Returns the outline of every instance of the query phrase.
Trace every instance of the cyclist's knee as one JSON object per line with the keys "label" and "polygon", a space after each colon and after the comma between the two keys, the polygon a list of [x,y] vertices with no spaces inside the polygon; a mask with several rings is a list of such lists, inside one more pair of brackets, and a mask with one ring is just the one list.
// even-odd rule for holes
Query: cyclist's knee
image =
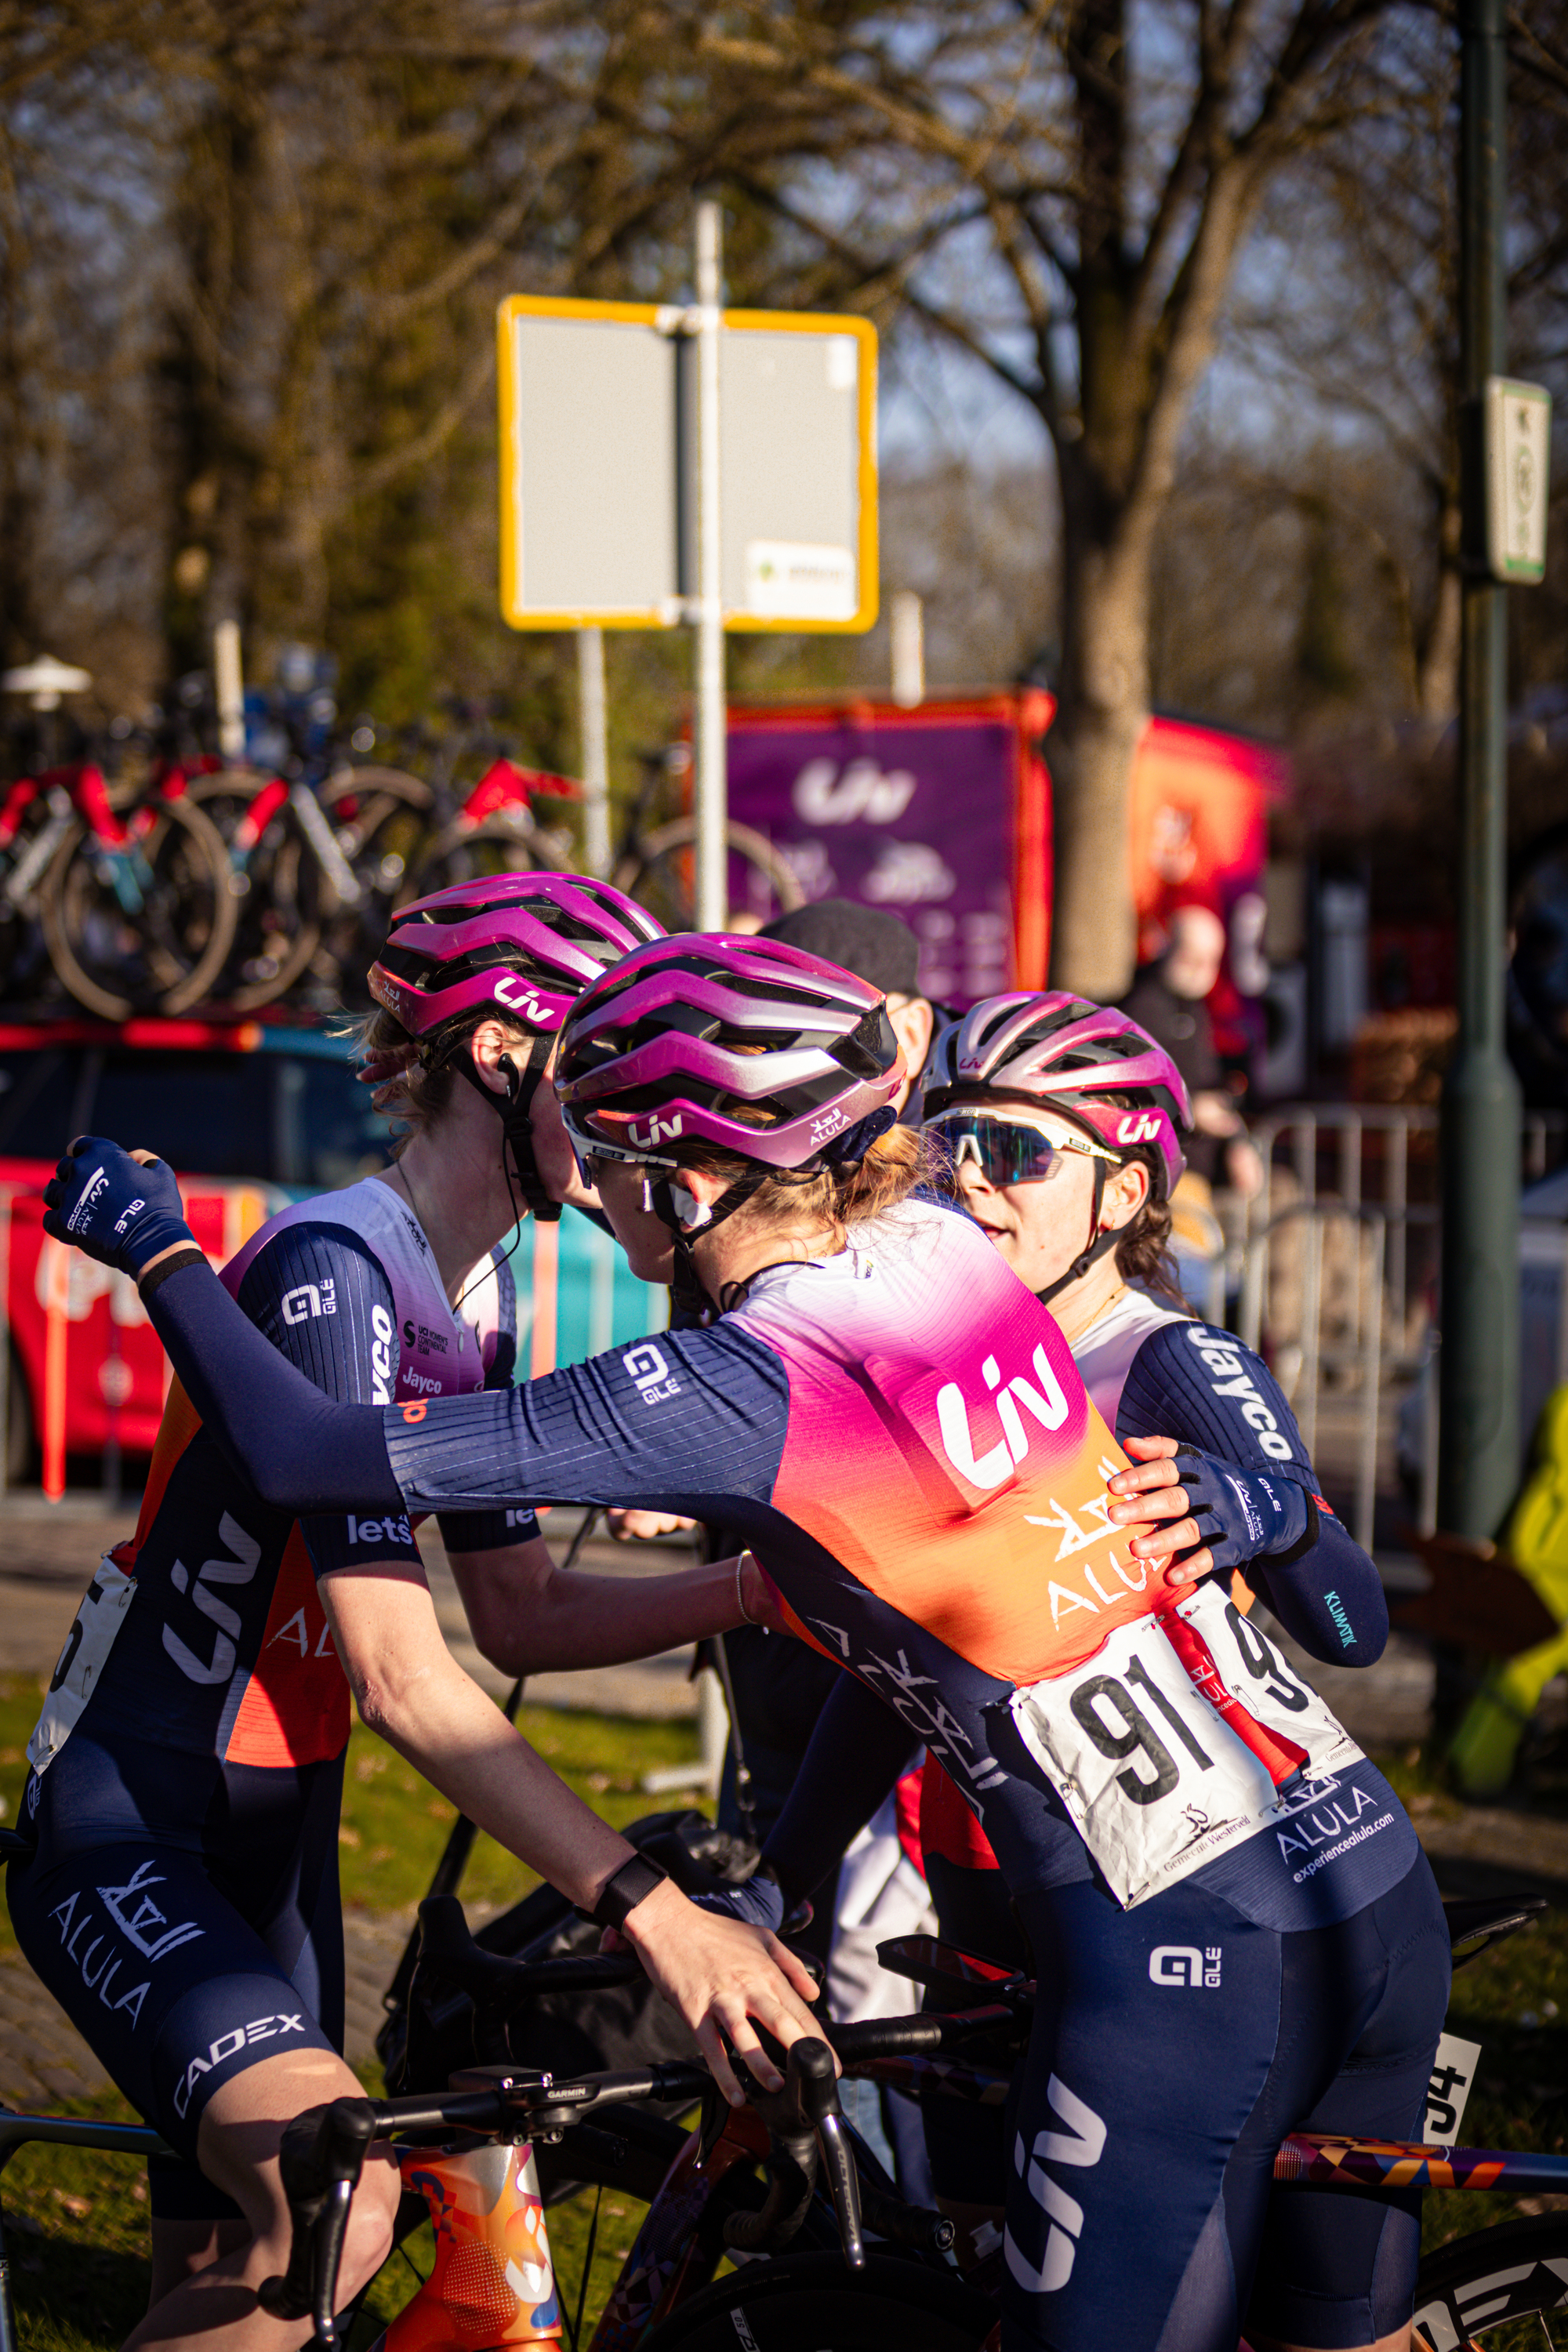
{"label": "cyclist's knee", "polygon": [[402,2191],[398,2168],[384,2145],[372,2150],[355,2192],[345,2233],[339,2287],[340,2300],[345,2302],[373,2278],[392,2252],[395,2217]]}

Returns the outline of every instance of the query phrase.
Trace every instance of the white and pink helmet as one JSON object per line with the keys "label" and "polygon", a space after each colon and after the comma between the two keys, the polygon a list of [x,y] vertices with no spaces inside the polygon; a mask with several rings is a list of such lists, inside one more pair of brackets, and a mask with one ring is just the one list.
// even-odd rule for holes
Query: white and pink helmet
{"label": "white and pink helmet", "polygon": [[928,1120],[961,1104],[976,1104],[988,1097],[1005,1097],[1058,1110],[1120,1154],[1152,1145],[1163,1171],[1163,1197],[1170,1198],[1185,1165],[1177,1130],[1192,1126],[1191,1107],[1184,1084],[1172,1056],[1125,1014],[1063,992],[1014,993],[984,1000],[942,1032],[933,1049],[922,1110]]}

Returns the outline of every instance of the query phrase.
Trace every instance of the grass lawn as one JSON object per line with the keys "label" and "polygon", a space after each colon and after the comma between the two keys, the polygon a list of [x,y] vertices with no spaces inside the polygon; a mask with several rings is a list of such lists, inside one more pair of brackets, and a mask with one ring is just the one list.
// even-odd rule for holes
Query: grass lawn
{"label": "grass lawn", "polygon": [[[28,2352],[96,2352],[118,2343],[145,2306],[146,2190],[141,2167],[125,2158],[36,2147],[18,2154],[5,2175],[5,2204],[22,2343]],[[1467,2144],[1568,2149],[1568,1911],[1561,1911],[1471,1964],[1456,1977],[1449,2028],[1483,2046],[1483,2062],[1462,2131]],[[375,1737],[356,1727],[349,1756],[341,1855],[346,1900],[382,1911],[404,1909],[422,1895],[453,1817],[452,1808]],[[653,1806],[637,1786],[644,1771],[692,1755],[696,1733],[689,1724],[650,1724],[528,1709],[522,1728],[574,1788],[605,1818],[620,1825]],[[628,2195],[605,2191],[584,2310],[587,2336],[645,2210]],[[0,1793],[14,1822],[22,1777],[22,1750],[39,1702],[36,1686],[0,1685]],[[568,2315],[575,2312],[595,2201],[591,2193],[552,2211],[549,2227]],[[1537,2202],[1442,2192],[1426,2199],[1426,2240],[1432,2246]],[[479,1840],[463,1892],[470,1903],[507,1904],[533,1883],[513,1860],[483,1838]],[[1415,1751],[1380,1759],[1417,1811],[1448,1804]],[[405,2262],[395,2255],[372,2290],[371,2307],[384,2318],[402,2306],[414,2282]],[[430,2267],[431,2240],[424,2230],[407,2250],[421,2274]],[[110,2094],[85,2111],[123,2116],[130,2111]]]}

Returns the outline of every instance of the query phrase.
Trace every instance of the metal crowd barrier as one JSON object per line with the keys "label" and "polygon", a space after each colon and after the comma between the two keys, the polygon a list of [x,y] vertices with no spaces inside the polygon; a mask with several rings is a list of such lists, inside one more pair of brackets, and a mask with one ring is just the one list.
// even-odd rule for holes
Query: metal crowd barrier
{"label": "metal crowd barrier", "polygon": [[[1245,1343],[1258,1350],[1268,1340],[1310,1450],[1316,1444],[1321,1400],[1328,1382],[1349,1374],[1356,1381],[1358,1411],[1352,1526],[1357,1540],[1371,1549],[1376,1492],[1380,1412],[1390,1386],[1422,1383],[1423,1433],[1417,1522],[1424,1533],[1436,1527],[1437,1326],[1415,1312],[1424,1296],[1434,1301],[1439,1223],[1436,1109],[1398,1106],[1302,1104],[1279,1107],[1249,1127],[1265,1168],[1262,1190],[1250,1202],[1222,1196],[1215,1206],[1226,1240],[1205,1257],[1185,1253],[1190,1293],[1210,1320],[1230,1320]],[[1568,1158],[1568,1113],[1526,1111],[1521,1136],[1521,1179],[1535,1182]],[[1300,1236],[1300,1290],[1285,1327],[1270,1330],[1270,1295],[1281,1242]],[[1556,1376],[1568,1381],[1568,1227],[1560,1227],[1562,1267],[1556,1307]],[[1332,1331],[1325,1337],[1326,1246],[1337,1228],[1349,1238],[1349,1274],[1341,1259]],[[1279,1200],[1286,1174],[1292,1198]]]}

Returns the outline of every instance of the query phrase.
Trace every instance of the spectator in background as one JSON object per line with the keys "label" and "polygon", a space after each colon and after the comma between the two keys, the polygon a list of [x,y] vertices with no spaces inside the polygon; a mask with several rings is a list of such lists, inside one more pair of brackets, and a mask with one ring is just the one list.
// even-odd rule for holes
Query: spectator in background
{"label": "spectator in background", "polygon": [[1189,1175],[1252,1197],[1262,1187],[1262,1161],[1246,1132],[1234,1094],[1225,1084],[1206,1001],[1218,980],[1226,948],[1226,931],[1218,917],[1205,906],[1178,907],[1170,917],[1167,946],[1161,959],[1142,968],[1119,1006],[1172,1055],[1186,1085],[1194,1109],[1194,1129],[1183,1138]]}

